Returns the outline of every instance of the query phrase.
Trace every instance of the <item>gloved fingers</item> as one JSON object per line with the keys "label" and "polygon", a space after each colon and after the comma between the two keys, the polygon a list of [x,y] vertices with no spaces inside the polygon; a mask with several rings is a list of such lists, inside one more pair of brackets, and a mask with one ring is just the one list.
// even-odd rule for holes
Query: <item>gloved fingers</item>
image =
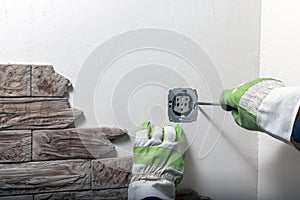
{"label": "gloved fingers", "polygon": [[175,128],[176,134],[176,138],[177,136],[176,141],[178,142],[177,149],[178,152],[183,152],[181,153],[185,152],[186,144],[184,133],[180,124],[176,124],[174,128]]}
{"label": "gloved fingers", "polygon": [[161,127],[157,126],[153,126],[151,129],[151,131],[149,137],[150,137],[148,141],[143,145],[145,146],[158,146],[162,143],[162,139],[163,135]]}
{"label": "gloved fingers", "polygon": [[153,126],[151,130],[150,137],[152,140],[159,141],[157,140],[162,141],[163,134],[162,131],[161,127],[154,125],[156,126]]}
{"label": "gloved fingers", "polygon": [[163,129],[164,138],[163,139],[163,143],[172,143],[176,142],[176,139],[177,137],[175,128],[172,126],[164,126]]}
{"label": "gloved fingers", "polygon": [[151,123],[148,121],[144,122],[143,122],[140,129],[141,130],[145,129],[149,129],[151,127]]}
{"label": "gloved fingers", "polygon": [[144,122],[141,127],[141,130],[140,130],[136,132],[135,141],[135,146],[142,146],[146,144],[149,139],[150,134],[151,130],[151,123],[149,122]]}
{"label": "gloved fingers", "polygon": [[175,128],[176,134],[176,140],[179,142],[185,139],[184,138],[184,137],[182,129],[180,124],[176,124],[174,128]]}
{"label": "gloved fingers", "polygon": [[235,122],[240,126],[241,126],[241,121],[240,116],[238,110],[233,110],[231,113],[233,117]]}
{"label": "gloved fingers", "polygon": [[157,146],[161,144],[162,142],[163,137],[162,128],[156,125],[153,126],[152,127],[150,122],[144,122],[141,127],[141,130],[136,133],[135,144],[135,146]]}
{"label": "gloved fingers", "polygon": [[223,90],[223,91],[220,96],[219,101],[221,104],[229,106],[235,109],[237,108],[237,104],[234,102],[233,97],[234,93],[236,89],[227,89]]}
{"label": "gloved fingers", "polygon": [[151,123],[149,122],[144,122],[141,127],[141,130],[137,131],[136,135],[136,139],[145,139],[145,138],[149,139],[151,130]]}
{"label": "gloved fingers", "polygon": [[161,146],[161,147],[174,149],[180,152],[184,151],[185,142],[183,133],[180,125],[178,124],[169,125],[165,126],[162,128],[156,125],[152,126],[150,122],[146,122],[141,125],[142,129],[136,133],[135,144],[135,146]]}

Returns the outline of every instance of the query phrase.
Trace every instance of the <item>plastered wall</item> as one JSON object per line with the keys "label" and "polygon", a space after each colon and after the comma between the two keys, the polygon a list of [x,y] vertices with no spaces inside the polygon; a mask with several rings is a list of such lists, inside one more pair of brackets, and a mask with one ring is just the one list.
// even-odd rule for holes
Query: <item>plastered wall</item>
{"label": "plastered wall", "polygon": [[[274,0],[276,1],[266,0],[262,0],[262,7],[261,44],[260,76],[266,77],[273,77],[281,80],[285,82],[287,86],[299,86],[300,58],[299,59],[300,42],[299,38],[300,30],[300,17],[299,13],[300,5],[299,1],[290,0],[286,1]],[[300,155],[298,151],[293,148],[265,135],[259,134],[259,151],[258,156],[259,160],[258,193],[258,199],[299,199],[300,193],[298,186],[300,182]]]}
{"label": "plastered wall", "polygon": [[[30,0],[26,1],[0,0],[0,22],[1,26],[0,37],[0,63],[20,63],[53,64],[57,71],[70,79],[74,86],[70,99],[74,107],[80,107],[85,113],[85,117],[76,127],[88,127],[99,125],[120,126],[128,129],[131,138],[116,142],[120,155],[130,154],[135,132],[142,121],[150,119],[161,125],[166,121],[166,97],[168,89],[172,87],[192,87],[198,90],[199,100],[218,101],[218,96],[224,87],[233,87],[243,82],[256,78],[258,74],[260,30],[260,0],[237,1],[233,0],[188,0],[145,1],[141,0],[61,1],[63,0],[38,1]],[[183,125],[187,135],[188,147],[186,159],[186,174],[180,187],[195,189],[198,193],[218,199],[255,199],[257,195],[257,135],[237,127],[229,114],[218,108],[203,108],[195,123]]]}

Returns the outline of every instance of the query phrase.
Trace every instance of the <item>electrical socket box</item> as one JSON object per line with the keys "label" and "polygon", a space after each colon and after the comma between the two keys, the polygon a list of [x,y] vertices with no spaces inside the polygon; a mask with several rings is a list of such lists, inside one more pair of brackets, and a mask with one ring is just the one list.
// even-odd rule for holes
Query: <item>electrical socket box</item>
{"label": "electrical socket box", "polygon": [[170,121],[175,122],[191,122],[196,120],[197,119],[197,115],[198,113],[196,108],[197,108],[198,95],[196,90],[191,88],[175,88],[171,90],[170,89],[168,96],[168,116]]}

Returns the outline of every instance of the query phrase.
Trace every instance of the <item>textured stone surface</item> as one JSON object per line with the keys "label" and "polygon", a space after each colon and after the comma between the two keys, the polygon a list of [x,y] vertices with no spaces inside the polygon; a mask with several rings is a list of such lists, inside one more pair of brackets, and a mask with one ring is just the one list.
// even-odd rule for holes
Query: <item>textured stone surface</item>
{"label": "textured stone surface", "polygon": [[116,153],[114,145],[109,141],[108,136],[114,138],[118,136],[124,135],[127,131],[121,129],[115,128],[101,128],[79,129],[71,128],[73,129],[53,130],[39,130],[33,131],[33,160],[63,159],[64,158],[101,158],[114,157]]}
{"label": "textured stone surface", "polygon": [[60,74],[56,73],[52,65],[35,65],[13,64],[2,65],[0,67],[0,96],[56,96],[61,97],[68,91],[68,87],[72,85],[69,80]]}
{"label": "textured stone surface", "polygon": [[41,194],[35,195],[34,199],[37,200],[87,200],[126,200],[127,198],[127,188],[122,188],[118,189],[109,189],[93,191],[72,192],[70,192],[52,193],[46,194]]}
{"label": "textured stone surface", "polygon": [[0,164],[0,195],[24,194],[29,193],[47,192],[56,191],[71,190],[90,189],[90,162],[82,160],[69,160],[65,161],[56,161],[32,162],[16,164]]}
{"label": "textured stone surface", "polygon": [[33,195],[22,195],[18,196],[10,196],[0,197],[0,200],[33,200]]}
{"label": "textured stone surface", "polygon": [[127,134],[128,133],[126,129],[122,129],[114,127],[102,127],[98,128],[93,128],[88,130],[92,133],[90,134],[104,134],[109,138],[107,139],[113,140],[119,137]]}
{"label": "textured stone surface", "polygon": [[31,92],[30,91],[30,77],[31,65],[11,65],[7,64],[9,65],[0,65],[0,96],[30,96]]}
{"label": "textured stone surface", "polygon": [[93,160],[92,163],[93,174],[92,187],[93,189],[112,188],[127,187],[129,184],[131,176],[132,158],[130,157],[122,157],[124,158],[119,158],[103,159]]}
{"label": "textured stone surface", "polygon": [[31,131],[29,130],[16,130],[12,131],[0,131],[0,162],[16,162],[29,161],[31,158]]}
{"label": "textured stone surface", "polygon": [[53,66],[51,65],[33,65],[32,68],[32,96],[62,96],[68,91],[68,87],[72,85],[71,84],[69,80],[63,76],[55,72]]}
{"label": "textured stone surface", "polygon": [[35,129],[60,128],[64,128],[68,126],[73,123],[75,119],[79,117],[82,113],[81,111],[74,109],[70,108],[69,103],[67,98],[32,98],[0,98],[0,130],[7,129]]}
{"label": "textured stone surface", "polygon": [[[35,200],[126,200],[127,198],[128,193],[128,189],[126,188],[120,188],[116,189],[112,189],[94,190],[73,192],[57,192],[53,193],[35,194],[34,197]],[[176,193],[176,200],[212,200],[210,199],[212,198],[199,196],[195,191],[189,189],[186,189],[182,190],[177,190]],[[19,196],[10,196],[0,197],[0,200],[33,200],[33,195],[23,195]]]}

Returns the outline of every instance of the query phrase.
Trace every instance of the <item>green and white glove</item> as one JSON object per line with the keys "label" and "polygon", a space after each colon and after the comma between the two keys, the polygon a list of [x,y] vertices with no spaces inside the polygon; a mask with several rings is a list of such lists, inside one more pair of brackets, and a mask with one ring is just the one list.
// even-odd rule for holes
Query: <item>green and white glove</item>
{"label": "green and white glove", "polygon": [[166,126],[162,128],[158,126],[151,126],[150,122],[145,122],[142,126],[141,130],[137,132],[135,142],[133,160],[132,177],[128,192],[128,199],[133,200],[139,200],[148,197],[157,197],[163,199],[175,199],[175,188],[182,178],[184,169],[184,160],[185,142],[182,130],[179,124]]}
{"label": "green and white glove", "polygon": [[232,114],[236,123],[240,126],[249,130],[255,130],[265,132],[287,143],[290,143],[290,138],[293,130],[293,126],[300,104],[300,88],[286,87],[282,81],[269,78],[260,78],[249,82],[245,83],[234,89],[227,89],[223,91],[220,97],[220,103],[225,104],[233,108]]}

